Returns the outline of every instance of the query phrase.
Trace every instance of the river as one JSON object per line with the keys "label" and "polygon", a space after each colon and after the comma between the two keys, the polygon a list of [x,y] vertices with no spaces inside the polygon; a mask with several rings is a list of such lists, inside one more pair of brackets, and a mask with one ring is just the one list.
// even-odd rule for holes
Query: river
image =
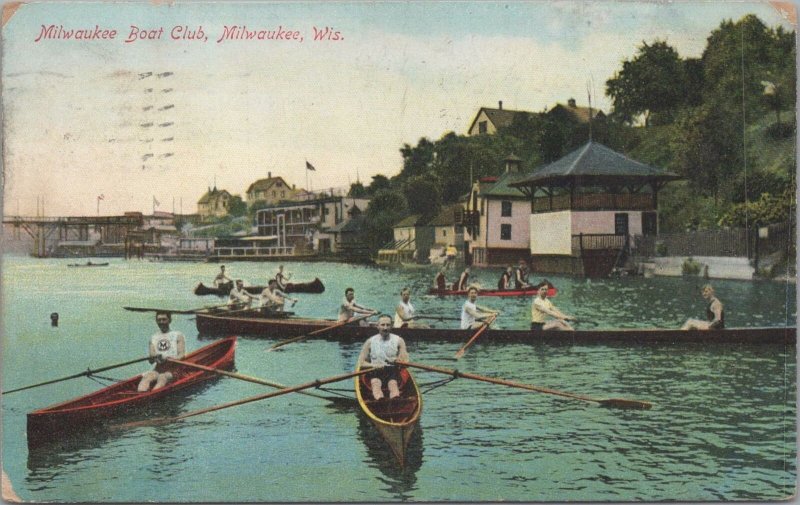
{"label": "river", "polygon": [[[572,345],[481,344],[479,340],[458,364],[459,369],[601,398],[618,397],[652,401],[652,410],[620,410],[461,379],[426,392],[420,428],[411,445],[408,465],[401,470],[367,421],[353,410],[301,395],[288,395],[161,426],[147,426],[89,437],[73,437],[29,454],[26,441],[26,412],[97,390],[101,386],[86,377],[3,396],[3,467],[23,500],[45,501],[280,502],[345,501],[646,501],[775,500],[792,496],[796,482],[795,346],[731,344]],[[4,390],[145,355],[148,337],[156,330],[152,313],[125,312],[122,306],[186,309],[219,303],[216,297],[195,297],[191,290],[199,280],[209,284],[219,267],[212,264],[160,263],[111,259],[108,267],[68,268],[75,260],[44,260],[8,255],[3,258],[2,378]],[[598,328],[677,327],[688,317],[701,317],[705,307],[699,291],[704,281],[694,278],[633,278],[594,280],[551,276],[560,293],[553,300],[560,309],[595,323]],[[412,287],[417,312],[457,317],[462,300],[424,295],[435,271],[425,268],[407,271],[328,263],[285,263],[298,281],[320,277],[327,287],[324,295],[300,294],[295,312],[309,316],[334,318],[345,288],[352,285],[361,304],[392,312],[402,286]],[[290,345],[280,352],[263,352],[272,340],[243,337],[239,342],[235,361],[238,372],[292,385],[352,371],[361,345],[314,340]],[[712,281],[725,307],[728,327],[796,324],[796,293],[793,283]],[[224,377],[157,406],[159,414],[175,414],[262,393],[264,387]],[[526,328],[531,299],[481,298],[478,303],[500,309],[499,328]],[[452,367],[453,343],[408,342],[413,361]],[[278,266],[271,263],[228,263],[228,274],[262,285]],[[211,342],[198,336],[191,316],[174,315],[172,327],[185,333],[189,350]],[[501,269],[475,269],[474,276],[485,286],[495,285]],[[149,368],[146,363],[103,373],[114,378],[126,378]],[[431,386],[442,377],[416,371],[417,382]],[[52,312],[59,313],[59,327],[49,325]],[[348,390],[351,381],[332,386]]]}

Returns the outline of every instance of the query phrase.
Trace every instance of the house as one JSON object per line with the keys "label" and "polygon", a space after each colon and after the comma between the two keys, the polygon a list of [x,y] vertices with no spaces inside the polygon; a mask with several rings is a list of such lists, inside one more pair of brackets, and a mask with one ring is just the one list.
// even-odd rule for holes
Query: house
{"label": "house", "polygon": [[584,124],[589,122],[590,118],[593,120],[603,120],[607,117],[602,110],[595,108],[577,106],[575,98],[569,98],[566,106],[560,103],[558,103],[546,113],[551,116],[559,116],[567,118],[578,123]]}
{"label": "house", "polygon": [[599,143],[591,141],[556,161],[533,171],[525,177],[509,184],[525,193],[530,203],[529,231],[532,271],[546,273],[566,273],[584,276],[605,276],[622,261],[630,249],[631,237],[637,235],[656,235],[658,231],[658,192],[668,182],[680,179],[678,175],[635,161]]}
{"label": "house", "polygon": [[503,102],[499,100],[497,109],[485,107],[480,108],[468,129],[468,135],[473,136],[483,134],[495,134],[501,128],[511,126],[516,114],[524,114],[529,115],[534,113],[526,111],[522,111],[503,109]]}
{"label": "house", "polygon": [[198,214],[204,219],[211,217],[222,217],[228,214],[230,203],[232,196],[227,190],[218,190],[215,185],[213,189],[209,187],[208,191],[198,200]]}
{"label": "house", "polygon": [[292,186],[288,185],[284,179],[280,176],[272,177],[271,172],[268,172],[268,177],[264,179],[260,179],[252,183],[248,188],[246,192],[246,202],[250,207],[256,202],[265,202],[268,204],[275,204],[282,201],[290,201],[297,200],[298,191]]}
{"label": "house", "polygon": [[437,263],[442,259],[446,257],[448,248],[455,248],[456,252],[456,256],[464,258],[464,227],[456,222],[457,216],[460,214],[464,207],[462,203],[457,203],[446,206],[427,224],[433,228],[434,243],[431,249],[430,256],[432,263]]}
{"label": "house", "polygon": [[429,220],[420,214],[414,214],[404,218],[393,226],[393,242],[385,245],[378,251],[377,262],[385,264],[416,263],[426,263],[430,254],[430,250],[434,242],[433,227],[427,225]]}
{"label": "house", "polygon": [[456,222],[464,226],[465,253],[467,263],[480,266],[504,266],[529,257],[530,229],[529,219],[530,213],[530,202],[523,192],[511,185],[528,175],[521,172],[521,160],[512,154],[504,160],[505,171],[500,177],[485,177],[474,184],[461,217]]}
{"label": "house", "polygon": [[256,223],[259,237],[278,237],[278,246],[294,246],[297,254],[320,253],[332,252],[334,236],[329,233],[334,227],[357,216],[367,208],[370,199],[341,196],[320,196],[316,198],[303,201],[289,201],[268,206],[256,212]]}

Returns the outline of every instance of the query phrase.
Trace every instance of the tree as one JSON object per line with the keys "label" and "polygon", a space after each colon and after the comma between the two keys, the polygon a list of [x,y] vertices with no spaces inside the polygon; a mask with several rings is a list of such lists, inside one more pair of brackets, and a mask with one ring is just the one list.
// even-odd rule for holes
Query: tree
{"label": "tree", "polygon": [[656,41],[651,44],[643,43],[634,59],[623,61],[622,69],[606,82],[606,94],[612,98],[615,112],[624,116],[628,122],[643,114],[645,119],[645,126],[649,126],[651,114],[668,113],[686,101],[686,78],[684,65],[676,50],[663,41]]}
{"label": "tree", "polygon": [[229,201],[229,215],[236,217],[243,216],[247,214],[247,205],[242,199],[239,195],[233,195]]}
{"label": "tree", "polygon": [[390,189],[391,185],[390,181],[386,176],[379,174],[372,176],[372,181],[368,189],[368,193],[372,196],[382,190],[386,190]]}
{"label": "tree", "polygon": [[438,212],[441,207],[441,193],[437,184],[429,177],[419,176],[407,181],[404,191],[410,214],[420,214],[427,218],[432,218]]}
{"label": "tree", "polygon": [[365,232],[366,242],[372,251],[376,251],[382,246],[393,239],[393,231],[392,226],[408,215],[406,201],[402,194],[388,189],[383,189],[374,194],[365,212]]}
{"label": "tree", "polygon": [[348,196],[351,197],[358,198],[368,196],[368,191],[361,182],[355,182],[357,183],[352,183],[348,192]]}
{"label": "tree", "polygon": [[434,144],[426,138],[421,138],[418,142],[417,146],[413,147],[408,144],[404,144],[400,151],[403,157],[403,168],[400,175],[401,180],[424,174],[429,170],[434,159]]}

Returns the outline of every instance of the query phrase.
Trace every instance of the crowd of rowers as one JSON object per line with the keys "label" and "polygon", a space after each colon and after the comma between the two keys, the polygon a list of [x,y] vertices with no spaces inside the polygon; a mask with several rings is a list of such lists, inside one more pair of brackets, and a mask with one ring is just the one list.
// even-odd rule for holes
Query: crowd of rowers
{"label": "crowd of rowers", "polygon": [[[503,272],[497,284],[497,289],[501,291],[508,290],[523,290],[528,289],[532,286],[529,282],[529,269],[524,260],[520,260],[516,268],[509,265]],[[470,285],[469,279],[471,271],[467,266],[460,275],[457,281],[452,284],[451,289],[454,291],[466,291]],[[448,283],[446,277],[446,268],[442,268],[437,274],[434,280],[433,288],[438,291],[448,291]]]}

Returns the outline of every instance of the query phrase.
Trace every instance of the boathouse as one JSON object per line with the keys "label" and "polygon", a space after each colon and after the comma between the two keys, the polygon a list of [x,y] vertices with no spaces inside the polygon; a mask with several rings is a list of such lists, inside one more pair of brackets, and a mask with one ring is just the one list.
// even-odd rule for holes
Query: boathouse
{"label": "boathouse", "polygon": [[633,235],[656,235],[658,231],[658,192],[668,182],[680,179],[678,175],[635,161],[599,143],[591,141],[556,161],[537,170],[508,185],[519,189],[530,199],[529,222],[529,234],[532,271],[539,273],[563,273],[592,277],[607,276],[613,268],[620,266],[630,252]]}
{"label": "boathouse", "polygon": [[466,206],[456,224],[464,226],[465,247],[471,264],[479,266],[504,266],[529,257],[530,231],[530,204],[528,198],[518,187],[512,187],[512,183],[522,180],[528,175],[521,172],[521,160],[513,154],[504,160],[505,171],[500,177],[484,177],[473,185]]}

